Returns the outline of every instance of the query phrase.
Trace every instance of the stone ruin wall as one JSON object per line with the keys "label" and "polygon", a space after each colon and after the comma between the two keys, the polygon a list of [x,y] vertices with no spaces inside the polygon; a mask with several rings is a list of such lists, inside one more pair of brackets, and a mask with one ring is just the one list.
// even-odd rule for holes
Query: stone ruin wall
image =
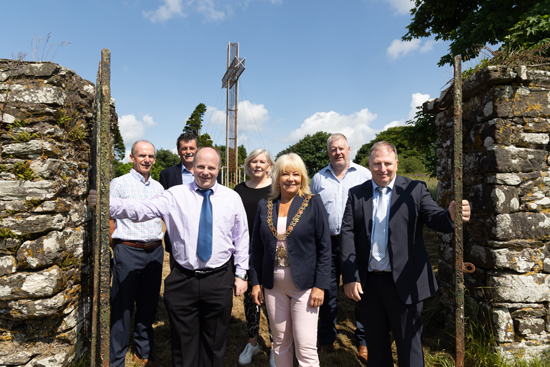
{"label": "stone ruin wall", "polygon": [[[91,297],[92,293],[91,214],[85,200],[88,189],[91,159],[91,142],[94,113],[95,85],[79,77],[74,71],[50,62],[16,62],[12,60],[0,60],[0,106],[4,106],[3,123],[0,119],[0,366],[65,366],[88,350],[91,336]],[[117,120],[112,102],[112,122]]]}
{"label": "stone ruin wall", "polygon": [[[502,353],[507,356],[529,357],[550,350],[550,156],[550,72],[531,69],[521,66],[513,67],[489,66],[466,80],[463,86],[463,180],[464,199],[471,201],[472,217],[464,232],[464,261],[472,262],[477,268],[474,274],[465,274],[466,300],[493,326],[493,335]],[[452,90],[448,90],[440,98],[424,103],[424,111],[436,113],[438,170],[438,203],[447,208],[453,195],[453,111]],[[449,320],[454,320],[454,235],[444,235],[440,249],[439,271],[442,298]]]}

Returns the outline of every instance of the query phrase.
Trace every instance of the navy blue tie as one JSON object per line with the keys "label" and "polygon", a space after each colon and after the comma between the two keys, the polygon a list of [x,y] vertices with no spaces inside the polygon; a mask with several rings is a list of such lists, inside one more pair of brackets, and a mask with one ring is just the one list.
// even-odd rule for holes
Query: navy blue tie
{"label": "navy blue tie", "polygon": [[198,238],[197,247],[197,255],[201,260],[205,262],[211,257],[212,253],[212,243],[213,223],[212,206],[210,200],[210,196],[213,190],[209,189],[207,190],[198,190],[204,197],[201,209]]}

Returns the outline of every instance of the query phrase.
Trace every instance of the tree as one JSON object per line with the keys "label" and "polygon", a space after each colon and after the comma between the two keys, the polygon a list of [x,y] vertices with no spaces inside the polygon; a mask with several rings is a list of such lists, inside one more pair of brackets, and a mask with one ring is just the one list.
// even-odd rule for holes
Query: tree
{"label": "tree", "polygon": [[538,0],[415,0],[415,7],[410,11],[413,16],[411,23],[407,27],[408,31],[402,38],[405,42],[414,39],[435,36],[435,40],[451,41],[450,46],[450,54],[445,55],[439,60],[439,65],[453,64],[453,56],[460,54],[465,61],[478,56],[483,46],[487,44],[496,45],[503,42],[505,47],[517,46],[531,47],[549,41],[550,25],[548,16],[550,12],[550,3]]}
{"label": "tree", "polygon": [[[245,147],[243,146],[245,145],[239,145],[238,148],[238,166],[240,166],[244,165],[244,162],[247,156],[247,152]],[[222,166],[226,166],[225,160],[226,158],[226,146],[224,145],[214,145],[213,147],[219,151],[221,156]]]}
{"label": "tree", "polygon": [[207,133],[201,134],[202,125],[203,117],[207,109],[205,104],[199,103],[186,122],[183,132],[193,132],[198,138],[200,147],[213,147],[213,142],[210,135]]}
{"label": "tree", "polygon": [[116,124],[112,124],[114,125],[113,132],[114,148],[115,152],[115,159],[120,161],[124,159],[125,155],[125,145],[119,129],[118,123]]}
{"label": "tree", "polygon": [[156,156],[155,165],[157,165],[161,166],[165,168],[172,166],[181,162],[180,158],[177,154],[173,153],[169,150],[162,148],[161,148],[156,151]]}
{"label": "tree", "polygon": [[424,113],[422,107],[417,107],[417,111],[414,118],[406,122],[406,123],[409,128],[404,131],[406,139],[413,143],[415,150],[419,152],[421,156],[420,159],[425,166],[432,177],[436,177],[436,171],[437,161],[436,150],[437,132],[436,128],[435,115]]}
{"label": "tree", "polygon": [[277,158],[284,154],[291,153],[295,153],[299,155],[305,163],[309,177],[311,177],[316,173],[329,164],[330,160],[327,154],[327,141],[331,134],[323,131],[311,135],[307,135],[295,144],[290,146],[277,154]]}

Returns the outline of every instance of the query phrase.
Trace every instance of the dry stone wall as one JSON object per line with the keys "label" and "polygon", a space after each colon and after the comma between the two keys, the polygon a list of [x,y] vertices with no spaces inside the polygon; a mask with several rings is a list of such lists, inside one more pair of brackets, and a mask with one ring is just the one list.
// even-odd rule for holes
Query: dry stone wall
{"label": "dry stone wall", "polygon": [[[85,353],[90,339],[91,321],[91,282],[90,213],[85,201],[90,171],[92,129],[94,118],[95,86],[90,82],[82,79],[71,70],[50,62],[17,62],[10,60],[0,60],[0,105],[3,111],[0,119],[0,366],[66,366],[71,360]],[[117,121],[113,105],[113,120]]]}
{"label": "dry stone wall", "polygon": [[[463,84],[463,157],[464,197],[470,201],[472,208],[471,222],[466,225],[464,244],[465,260],[476,265],[476,273],[464,276],[470,303],[492,325],[495,339],[504,355],[524,357],[539,354],[550,349],[550,319],[549,315],[550,291],[550,144],[550,72],[532,69],[523,66],[513,67],[490,66],[468,78]],[[438,161],[438,202],[446,208],[452,198],[453,124],[452,90],[442,92],[441,98],[424,103],[424,110],[435,114],[438,133],[437,151]],[[443,301],[451,317],[454,303],[454,259],[452,235],[445,235],[440,250],[439,272],[442,285]]]}

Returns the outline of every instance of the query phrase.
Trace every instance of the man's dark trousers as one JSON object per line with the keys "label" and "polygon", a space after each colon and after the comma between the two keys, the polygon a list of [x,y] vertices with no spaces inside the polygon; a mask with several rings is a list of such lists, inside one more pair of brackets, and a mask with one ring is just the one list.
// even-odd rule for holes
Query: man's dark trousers
{"label": "man's dark trousers", "polygon": [[110,347],[110,366],[124,366],[123,362],[128,349],[130,332],[131,327],[130,323],[135,301],[136,308],[134,330],[135,353],[141,358],[150,359],[154,343],[152,325],[155,319],[161,284],[163,257],[163,247],[160,246],[151,251],[128,246],[120,243],[114,247],[114,262],[111,295],[111,324]]}
{"label": "man's dark trousers", "polygon": [[176,263],[171,272],[165,280],[165,303],[170,318],[173,367],[223,367],[228,329],[233,300],[234,271],[231,260],[216,271],[211,273],[202,275],[186,269]]}
{"label": "man's dark trousers", "polygon": [[[325,290],[324,301],[319,310],[318,341],[320,346],[331,345],[336,341],[337,335],[337,331],[335,326],[337,321],[337,301],[341,272],[340,257],[339,236],[331,236],[332,252],[331,275],[330,288]],[[360,310],[358,304],[355,304],[355,313],[356,327],[355,334],[357,345],[366,345],[364,334],[363,325],[361,321]]]}
{"label": "man's dark trousers", "polygon": [[391,346],[390,329],[395,339],[400,367],[424,366],[424,360],[421,340],[422,330],[421,314],[423,302],[419,302],[411,304],[405,304],[399,296],[391,272],[377,273],[369,272],[362,287],[364,292],[361,296],[361,301],[358,302],[364,323],[366,340],[369,353],[367,366],[386,367],[394,367]]}

